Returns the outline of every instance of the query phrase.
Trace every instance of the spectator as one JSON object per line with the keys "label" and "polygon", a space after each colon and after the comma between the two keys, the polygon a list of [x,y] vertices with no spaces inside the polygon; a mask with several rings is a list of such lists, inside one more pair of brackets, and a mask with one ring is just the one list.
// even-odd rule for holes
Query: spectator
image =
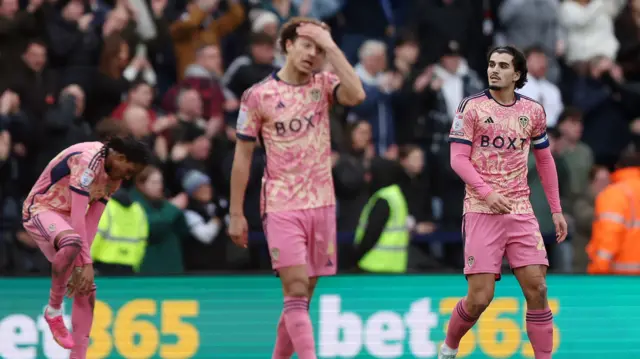
{"label": "spectator", "polygon": [[188,3],[186,11],[179,19],[172,23],[170,29],[176,51],[177,61],[177,72],[179,80],[183,78],[186,67],[194,62],[197,48],[203,45],[215,45],[219,44],[221,38],[227,35],[240,25],[245,19],[244,7],[236,0],[228,0],[229,8],[227,12],[215,20],[212,15],[217,8],[220,0],[192,0]]}
{"label": "spectator", "polygon": [[545,58],[545,70],[549,69],[549,73],[544,76],[552,83],[556,83],[560,80],[559,67],[555,57],[564,55],[565,45],[563,33],[559,20],[559,0],[507,0],[502,2],[498,15],[503,28],[503,38],[497,42],[501,45],[514,45],[521,49],[536,48],[536,54],[541,53]]}
{"label": "spectator", "polygon": [[547,75],[548,63],[548,58],[543,49],[536,47],[531,47],[525,53],[527,58],[528,80],[524,87],[516,91],[542,104],[545,109],[548,127],[555,127],[564,106],[562,100],[560,90],[554,83],[549,80]]}
{"label": "spectator", "polygon": [[372,141],[372,131],[371,126],[366,120],[359,120],[349,126],[347,133],[348,142],[345,146],[347,150],[339,154],[336,158],[333,170],[335,190],[338,202],[338,208],[337,223],[339,231],[352,232],[358,227],[358,216],[370,196],[368,185],[370,179],[369,170],[371,162],[375,156],[375,152]]}
{"label": "spectator", "polygon": [[[40,10],[43,3],[43,0],[30,0],[25,12],[20,10],[18,0],[3,0],[0,3],[0,36],[0,81],[4,81],[11,72],[9,69],[15,69],[20,63],[19,56],[30,40],[38,35],[38,20],[42,21],[42,11]],[[0,83],[0,91],[5,91],[7,84]]]}
{"label": "spectator", "polygon": [[142,81],[137,81],[132,83],[127,93],[126,100],[119,104],[112,112],[110,117],[117,120],[122,120],[124,113],[129,106],[138,106],[146,110],[151,126],[154,124],[157,116],[155,111],[153,110],[152,105],[154,98],[154,88],[149,83]]}
{"label": "spectator", "polygon": [[182,239],[188,235],[189,230],[182,212],[186,207],[188,200],[186,194],[182,193],[170,200],[165,199],[162,173],[157,168],[148,167],[135,179],[135,187],[131,193],[132,199],[144,208],[149,224],[149,237],[146,252],[140,268],[140,273],[147,274],[179,274],[184,272],[184,263],[181,248]]}
{"label": "spectator", "polygon": [[175,112],[177,103],[176,98],[180,89],[188,88],[197,90],[203,102],[203,107],[202,116],[211,121],[223,122],[223,111],[226,109],[232,111],[238,108],[237,101],[232,93],[222,87],[219,79],[223,75],[222,64],[222,60],[219,47],[215,45],[208,45],[197,50],[196,57],[196,62],[188,66],[185,71],[185,75],[184,79],[170,89],[165,95],[163,102],[163,109],[168,112]]}
{"label": "spectator", "polygon": [[425,157],[424,153],[420,147],[413,145],[407,145],[400,148],[399,155],[399,162],[404,171],[399,175],[398,184],[402,189],[403,193],[412,194],[406,198],[410,216],[415,225],[410,229],[421,235],[433,233],[436,227],[433,220],[432,209],[432,196],[428,178],[424,174],[429,172],[425,170]]}
{"label": "spectator", "polygon": [[46,147],[39,150],[36,155],[35,167],[36,173],[40,173],[57,154],[66,148],[74,144],[91,140],[93,137],[89,125],[85,122],[83,117],[85,105],[85,96],[84,91],[77,85],[73,84],[63,89],[59,97],[57,105],[48,110],[41,125],[46,139]]}
{"label": "spectator", "polygon": [[190,230],[190,235],[182,243],[183,254],[185,259],[185,266],[187,271],[208,271],[218,269],[224,269],[225,263],[225,247],[232,244],[225,236],[225,218],[228,213],[228,203],[225,199],[217,198],[208,176],[201,172],[193,170],[184,175],[182,186],[185,192],[189,197],[188,204],[184,212],[185,217]]}
{"label": "spectator", "polygon": [[621,158],[616,169],[611,176],[611,183],[596,198],[592,237],[587,247],[587,251],[590,261],[586,271],[590,274],[603,274],[636,275],[640,273],[640,251],[637,245],[638,229],[634,224],[640,219],[636,209],[640,203],[640,156],[636,153],[628,153]]}
{"label": "spectator", "polygon": [[149,223],[141,204],[133,202],[130,192],[124,188],[120,188],[112,196],[105,209],[105,213],[100,220],[97,233],[91,248],[91,256],[94,262],[94,269],[100,275],[134,274],[140,271],[140,266],[144,257],[149,233]]}
{"label": "spectator", "polygon": [[[416,6],[412,11],[414,28],[420,36],[421,57],[420,64],[424,65],[431,64],[438,61],[442,54],[442,49],[446,48],[451,41],[455,41],[463,51],[469,51],[471,43],[481,42],[482,30],[473,28],[473,8],[471,3],[476,0],[418,0]],[[462,52],[462,57],[469,57],[468,53]]]}
{"label": "spectator", "polygon": [[10,80],[9,88],[19,95],[21,105],[25,110],[28,116],[37,120],[41,119],[46,111],[48,106],[53,105],[58,94],[59,86],[57,77],[47,66],[47,48],[43,42],[36,40],[32,40],[27,45],[21,57],[22,61],[15,68],[15,72],[9,76]]}
{"label": "spectator", "polygon": [[273,65],[275,53],[275,39],[264,33],[256,33],[251,36],[249,48],[249,54],[238,57],[231,63],[222,79],[223,85],[229,88],[237,98],[241,98],[244,91],[256,83],[257,83],[275,71],[276,67]]}
{"label": "spectator", "polygon": [[128,43],[117,33],[106,37],[100,58],[100,62],[95,82],[91,90],[88,109],[88,119],[90,123],[94,124],[101,119],[109,115],[115,107],[119,105],[122,99],[122,96],[128,92],[130,85],[135,79],[138,73],[145,70],[151,71],[148,61],[141,54],[130,62],[131,58],[130,49]]}
{"label": "spectator", "polygon": [[564,0],[560,6],[560,21],[567,31],[566,55],[565,59],[570,64],[580,61],[585,62],[597,56],[602,56],[610,60],[615,60],[619,47],[619,43],[614,34],[613,19],[621,12],[626,0]]}
{"label": "spectator", "polygon": [[636,0],[629,0],[627,7],[621,12],[615,21],[615,34],[620,43],[620,48],[617,57],[617,61],[621,66],[623,70],[625,78],[633,82],[640,82],[640,1]]}
{"label": "spectator", "polygon": [[568,108],[560,115],[560,120],[557,125],[560,135],[554,146],[560,156],[566,164],[568,168],[570,181],[570,187],[568,190],[570,202],[569,208],[573,207],[571,203],[578,197],[587,192],[589,183],[589,174],[594,164],[594,160],[592,151],[586,144],[581,141],[583,130],[583,124],[582,113],[578,110],[574,108]]}
{"label": "spectator", "polygon": [[594,213],[595,199],[610,183],[610,171],[605,167],[596,165],[591,170],[589,175],[590,187],[575,200],[571,211],[575,220],[576,230],[572,239],[572,243],[574,248],[574,263],[573,268],[575,273],[585,273],[589,260],[585,249],[591,237],[594,218]]}
{"label": "spectator", "polygon": [[365,101],[351,110],[352,114],[369,121],[372,127],[375,153],[379,155],[383,154],[392,156],[393,151],[397,151],[395,136],[395,126],[391,103],[392,94],[402,86],[402,79],[399,75],[387,72],[386,45],[381,41],[369,40],[363,44],[359,51],[360,62],[356,65],[355,70],[362,82],[366,95]]}

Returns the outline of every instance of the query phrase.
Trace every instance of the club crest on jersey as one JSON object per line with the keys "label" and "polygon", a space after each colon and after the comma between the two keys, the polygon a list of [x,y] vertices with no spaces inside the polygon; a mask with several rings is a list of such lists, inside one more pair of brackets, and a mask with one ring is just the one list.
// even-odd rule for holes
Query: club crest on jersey
{"label": "club crest on jersey", "polygon": [[526,128],[528,126],[529,122],[529,118],[525,116],[520,116],[518,120],[519,120],[520,125],[524,128]]}
{"label": "club crest on jersey", "polygon": [[315,89],[315,88],[310,91],[310,94],[311,98],[314,102],[318,102],[320,100],[321,94],[319,89]]}
{"label": "club crest on jersey", "polygon": [[95,174],[92,170],[87,168],[83,173],[81,177],[80,182],[81,187],[85,188],[86,189],[92,184],[95,178]]}
{"label": "club crest on jersey", "polygon": [[56,228],[56,227],[55,223],[51,223],[53,224],[50,224],[48,228],[50,232],[55,232]]}

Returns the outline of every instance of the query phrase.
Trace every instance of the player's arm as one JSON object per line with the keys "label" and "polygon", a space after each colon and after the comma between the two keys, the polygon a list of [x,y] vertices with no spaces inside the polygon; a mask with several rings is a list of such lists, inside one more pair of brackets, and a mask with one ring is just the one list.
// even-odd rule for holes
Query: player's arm
{"label": "player's arm", "polygon": [[85,218],[86,226],[86,232],[88,241],[92,242],[97,232],[100,220],[105,209],[108,199],[102,199],[90,205],[90,206],[86,214],[86,220]]}
{"label": "player's arm", "polygon": [[244,216],[243,210],[245,193],[251,170],[251,166],[256,140],[260,130],[262,118],[259,114],[259,100],[252,87],[243,94],[237,122],[237,138],[233,163],[231,172],[230,187],[230,216]]}
{"label": "player's arm", "polygon": [[587,272],[593,274],[603,274],[610,273],[610,267],[612,259],[615,258],[619,251],[622,238],[626,230],[627,217],[629,201],[625,194],[616,188],[609,187],[596,197],[593,228],[591,240],[587,247],[587,252],[590,258],[590,262],[587,268]]}
{"label": "player's arm", "polygon": [[482,178],[473,165],[471,160],[472,140],[474,135],[475,121],[475,112],[468,104],[466,108],[459,108],[459,112],[454,119],[449,136],[450,148],[450,164],[452,168],[461,179],[468,185],[483,199],[487,197],[493,190]]}
{"label": "player's arm", "polygon": [[363,86],[359,77],[338,46],[334,44],[324,51],[326,51],[327,60],[333,65],[335,72],[339,79],[339,83],[335,84],[333,91],[335,94],[335,98],[338,103],[344,106],[355,106],[363,102],[366,96]]}
{"label": "player's arm", "polygon": [[70,186],[71,196],[71,215],[70,222],[71,226],[81,238],[82,244],[80,255],[79,255],[82,265],[91,264],[92,262],[86,228],[86,223],[85,218],[89,201],[89,187],[95,178],[95,172],[89,168],[89,163],[81,158],[85,155],[83,153],[78,160],[71,162]]}
{"label": "player's arm", "polygon": [[554,159],[549,147],[549,142],[546,130],[546,115],[541,105],[534,119],[531,139],[537,170],[548,202],[552,213],[562,213],[559,191],[559,185],[557,171]]}
{"label": "player's arm", "polygon": [[304,24],[298,27],[297,31],[299,35],[312,38],[325,52],[327,61],[332,65],[339,81],[331,81],[330,91],[335,94],[336,99],[341,105],[348,106],[355,106],[364,101],[366,95],[359,77],[340,49],[333,40],[327,26],[320,26],[313,24]]}

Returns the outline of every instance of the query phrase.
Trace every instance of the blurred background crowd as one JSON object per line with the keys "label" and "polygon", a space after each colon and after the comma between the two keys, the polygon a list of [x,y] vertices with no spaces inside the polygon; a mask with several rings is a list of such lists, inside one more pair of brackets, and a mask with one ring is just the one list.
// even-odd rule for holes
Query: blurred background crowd
{"label": "blurred background crowd", "polygon": [[338,200],[339,269],[350,272],[362,254],[352,243],[361,212],[374,190],[396,182],[407,196],[412,234],[408,271],[458,271],[463,267],[461,221],[464,184],[450,168],[447,136],[459,101],[486,88],[486,51],[493,45],[512,44],[526,52],[530,80],[520,92],[542,103],[546,110],[551,146],[559,173],[561,201],[570,226],[570,240],[556,245],[549,209],[531,154],[529,170],[531,200],[549,251],[552,272],[584,272],[588,261],[585,247],[591,238],[595,197],[608,185],[622,153],[633,153],[640,144],[640,0],[114,0],[0,0],[0,274],[46,274],[50,266],[21,226],[21,203],[46,164],[60,151],[72,144],[127,133],[146,141],[155,153],[154,165],[113,196],[102,220],[92,252],[100,272],[158,274],[210,271],[258,271],[270,269],[259,212],[261,178],[265,163],[263,149],[256,150],[244,209],[252,232],[249,250],[236,248],[227,237],[229,183],[235,142],[235,122],[242,92],[279,68],[285,61],[275,42],[280,25],[296,15],[320,19],[330,25],[335,40],[355,67],[367,94],[365,102],[354,108],[335,107],[331,114],[334,181]]}

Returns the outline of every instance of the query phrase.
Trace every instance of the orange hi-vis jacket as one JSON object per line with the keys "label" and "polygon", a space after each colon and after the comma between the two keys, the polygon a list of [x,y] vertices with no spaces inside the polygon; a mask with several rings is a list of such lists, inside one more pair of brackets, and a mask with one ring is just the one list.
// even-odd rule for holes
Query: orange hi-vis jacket
{"label": "orange hi-vis jacket", "polygon": [[596,198],[592,237],[587,247],[590,262],[586,271],[591,274],[640,274],[640,168],[636,167],[617,169],[611,177],[613,183],[604,189]]}

